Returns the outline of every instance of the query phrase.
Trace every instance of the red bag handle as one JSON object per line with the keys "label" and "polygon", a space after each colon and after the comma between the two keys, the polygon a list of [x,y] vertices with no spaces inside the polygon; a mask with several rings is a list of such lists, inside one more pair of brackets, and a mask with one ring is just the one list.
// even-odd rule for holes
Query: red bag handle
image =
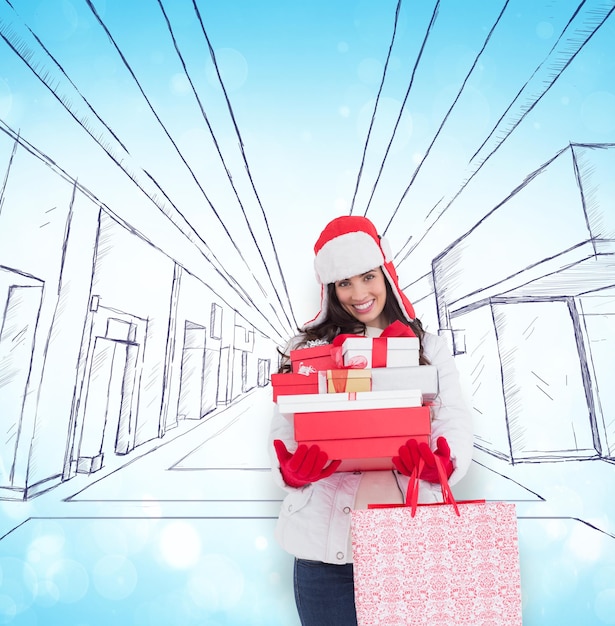
{"label": "red bag handle", "polygon": [[[418,464],[413,470],[408,486],[406,497],[406,505],[411,507],[411,516],[414,517],[418,506],[419,484],[419,477],[422,472],[424,465],[424,461],[421,457]],[[452,505],[457,516],[460,516],[459,508],[451,490],[447,477],[440,460],[437,455],[434,455],[435,462],[439,477],[444,504]]]}

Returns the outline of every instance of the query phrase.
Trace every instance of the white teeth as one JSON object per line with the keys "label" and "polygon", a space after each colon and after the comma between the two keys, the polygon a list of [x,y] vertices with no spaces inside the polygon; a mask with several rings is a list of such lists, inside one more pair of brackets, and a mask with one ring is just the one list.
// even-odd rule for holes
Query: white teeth
{"label": "white teeth", "polygon": [[359,305],[354,305],[355,308],[359,310],[364,310],[368,308],[373,304],[373,300],[367,303]]}

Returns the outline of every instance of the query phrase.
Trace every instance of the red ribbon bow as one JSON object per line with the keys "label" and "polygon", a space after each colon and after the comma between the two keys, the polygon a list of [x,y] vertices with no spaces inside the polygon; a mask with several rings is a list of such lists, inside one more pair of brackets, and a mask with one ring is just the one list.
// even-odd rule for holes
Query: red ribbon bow
{"label": "red ribbon bow", "polygon": [[384,329],[380,337],[416,337],[415,333],[411,327],[398,320],[397,320]]}

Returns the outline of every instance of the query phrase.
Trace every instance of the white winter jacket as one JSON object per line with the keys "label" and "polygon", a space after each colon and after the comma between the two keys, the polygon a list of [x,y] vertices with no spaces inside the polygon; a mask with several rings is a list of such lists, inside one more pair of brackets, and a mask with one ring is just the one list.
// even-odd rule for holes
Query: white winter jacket
{"label": "white winter jacket", "polygon": [[[297,557],[334,564],[352,563],[352,556],[349,552],[350,515],[361,479],[362,472],[337,472],[329,477],[297,489],[290,487],[284,483],[272,442],[275,438],[283,440],[290,452],[298,448],[293,436],[292,424],[282,416],[275,404],[270,434],[270,451],[275,482],[288,492],[282,504],[276,528],[276,538],[284,550]],[[423,339],[424,356],[438,369],[439,392],[432,410],[432,450],[439,436],[444,436],[449,443],[454,467],[449,483],[453,485],[465,475],[471,462],[473,446],[473,434],[471,413],[460,385],[458,371],[445,339],[427,332]],[[419,502],[436,502],[442,500],[440,486],[421,481]],[[409,478],[395,471],[396,476],[401,492],[405,495]]]}

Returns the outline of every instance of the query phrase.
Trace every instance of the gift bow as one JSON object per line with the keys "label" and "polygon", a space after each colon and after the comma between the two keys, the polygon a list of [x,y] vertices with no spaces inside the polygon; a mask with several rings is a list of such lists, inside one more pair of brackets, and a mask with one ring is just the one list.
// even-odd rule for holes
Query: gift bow
{"label": "gift bow", "polygon": [[[349,359],[347,364],[344,364],[341,344],[338,346],[333,345],[331,349],[331,354],[337,369],[363,369],[367,368],[368,361],[365,356],[355,356]],[[346,335],[346,337],[353,337],[356,335]]]}
{"label": "gift bow", "polygon": [[[397,320],[384,329],[380,336],[372,339],[372,367],[386,367],[387,337],[417,337],[412,329],[401,321]],[[348,364],[344,364],[341,351],[341,347],[346,339],[364,336],[352,334],[340,334],[334,338],[331,353],[338,367],[342,369],[347,368],[357,368],[361,369],[367,367],[367,359],[362,356],[353,357],[349,360]]]}

